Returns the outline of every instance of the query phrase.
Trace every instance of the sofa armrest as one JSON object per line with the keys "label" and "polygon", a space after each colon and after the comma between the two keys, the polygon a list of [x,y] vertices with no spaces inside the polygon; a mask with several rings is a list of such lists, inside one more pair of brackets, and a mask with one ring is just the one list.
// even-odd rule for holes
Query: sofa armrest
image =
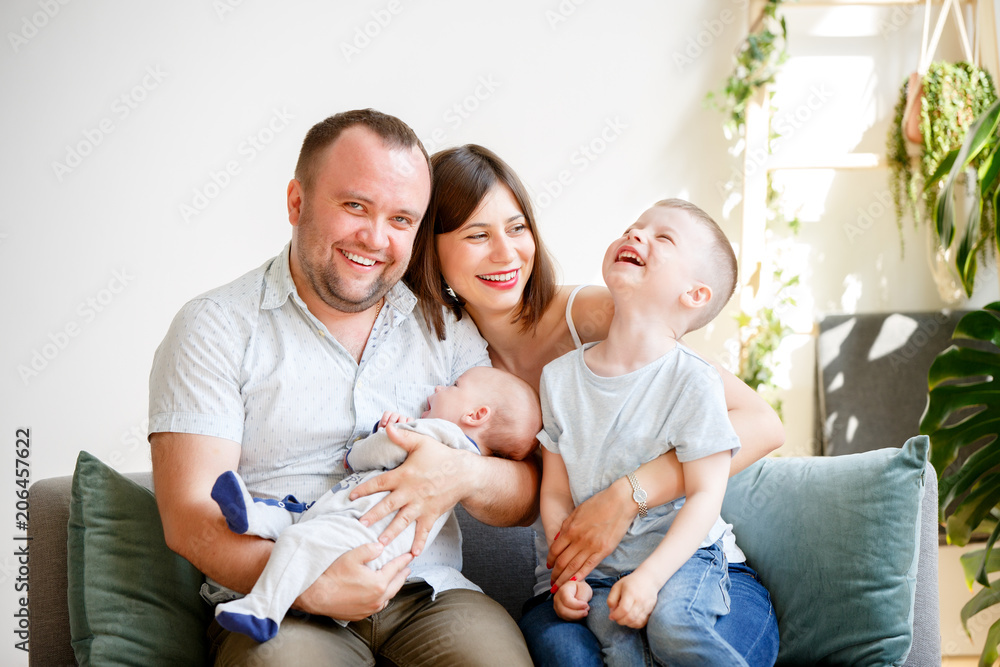
{"label": "sofa armrest", "polygon": [[[71,644],[67,592],[67,529],[72,486],[72,476],[65,476],[40,480],[31,485],[29,492],[30,506],[30,518],[28,526],[30,569],[28,608],[30,625],[29,667],[48,667],[54,665],[74,665],[77,661]],[[126,476],[147,488],[152,488],[151,473],[133,473]]]}

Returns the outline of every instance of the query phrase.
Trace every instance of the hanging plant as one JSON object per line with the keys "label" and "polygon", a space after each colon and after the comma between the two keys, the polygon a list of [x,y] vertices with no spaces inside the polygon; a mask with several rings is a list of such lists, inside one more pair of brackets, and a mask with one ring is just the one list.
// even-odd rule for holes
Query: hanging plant
{"label": "hanging plant", "polygon": [[[956,265],[966,295],[971,297],[975,281],[979,255],[990,254],[1000,242],[1000,237],[996,237],[998,244],[989,242],[996,230],[996,216],[1000,194],[1000,101],[995,101],[970,127],[961,147],[949,153],[924,188],[937,191],[937,202],[933,212],[934,229],[943,246],[951,246],[953,239],[959,239],[955,257]],[[972,194],[963,229],[955,229],[954,185],[962,175],[966,178],[966,189]],[[980,165],[974,170],[973,165]]]}
{"label": "hanging plant", "polygon": [[[934,177],[947,156],[961,146],[967,131],[975,119],[987,109],[997,97],[991,76],[985,71],[966,62],[953,63],[935,62],[930,65],[922,81],[923,96],[920,106],[920,127],[922,142],[914,149],[918,154],[915,160],[911,155],[904,128],[909,78],[903,83],[895,110],[895,115],[887,140],[887,160],[890,173],[890,189],[893,198],[902,247],[902,221],[909,214],[916,225],[928,224],[933,218],[938,192],[937,187],[924,187],[941,180],[941,176]],[[979,167],[974,161],[971,166]]]}

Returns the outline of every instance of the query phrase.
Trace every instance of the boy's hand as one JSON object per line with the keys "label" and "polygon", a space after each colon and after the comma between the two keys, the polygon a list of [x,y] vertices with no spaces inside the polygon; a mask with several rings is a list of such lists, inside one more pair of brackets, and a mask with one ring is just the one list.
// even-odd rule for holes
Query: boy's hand
{"label": "boy's hand", "polygon": [[575,621],[587,617],[589,610],[589,601],[592,597],[593,592],[591,586],[584,581],[571,581],[558,589],[553,598],[554,610],[561,619],[569,621]]}
{"label": "boy's hand", "polygon": [[390,424],[401,423],[407,423],[413,421],[412,418],[390,411],[385,411],[382,416],[378,424],[378,428],[384,428]]}
{"label": "boy's hand", "polygon": [[610,610],[609,619],[627,627],[638,629],[645,627],[657,600],[658,592],[665,582],[638,569],[617,581],[612,587],[607,602]]}

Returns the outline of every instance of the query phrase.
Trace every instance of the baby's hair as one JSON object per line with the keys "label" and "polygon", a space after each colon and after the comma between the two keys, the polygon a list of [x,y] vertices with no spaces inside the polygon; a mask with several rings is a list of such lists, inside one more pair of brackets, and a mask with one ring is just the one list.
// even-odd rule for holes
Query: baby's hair
{"label": "baby's hair", "polygon": [[527,457],[537,444],[536,437],[542,427],[542,419],[539,399],[534,389],[524,380],[508,372],[496,370],[488,391],[488,401],[492,411],[492,415],[483,437],[486,445],[496,456],[517,460]]}
{"label": "baby's hair", "polygon": [[718,315],[734,293],[737,283],[737,260],[731,244],[725,234],[712,217],[699,207],[683,199],[671,198],[656,202],[655,206],[680,210],[685,212],[693,219],[710,231],[713,240],[710,248],[706,249],[705,266],[709,273],[706,282],[712,291],[711,300],[691,325],[692,331],[704,326]]}

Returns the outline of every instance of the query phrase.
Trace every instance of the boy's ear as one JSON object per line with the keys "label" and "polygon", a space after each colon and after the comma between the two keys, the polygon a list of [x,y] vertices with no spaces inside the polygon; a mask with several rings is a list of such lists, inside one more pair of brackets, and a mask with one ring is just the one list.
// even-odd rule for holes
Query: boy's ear
{"label": "boy's ear", "polygon": [[711,288],[704,284],[701,283],[693,285],[688,291],[682,293],[680,299],[683,306],[694,309],[702,307],[706,305],[710,302],[712,294]]}
{"label": "boy's ear", "polygon": [[491,409],[487,406],[483,405],[463,415],[460,422],[465,426],[476,427],[484,425],[489,419],[491,415]]}

